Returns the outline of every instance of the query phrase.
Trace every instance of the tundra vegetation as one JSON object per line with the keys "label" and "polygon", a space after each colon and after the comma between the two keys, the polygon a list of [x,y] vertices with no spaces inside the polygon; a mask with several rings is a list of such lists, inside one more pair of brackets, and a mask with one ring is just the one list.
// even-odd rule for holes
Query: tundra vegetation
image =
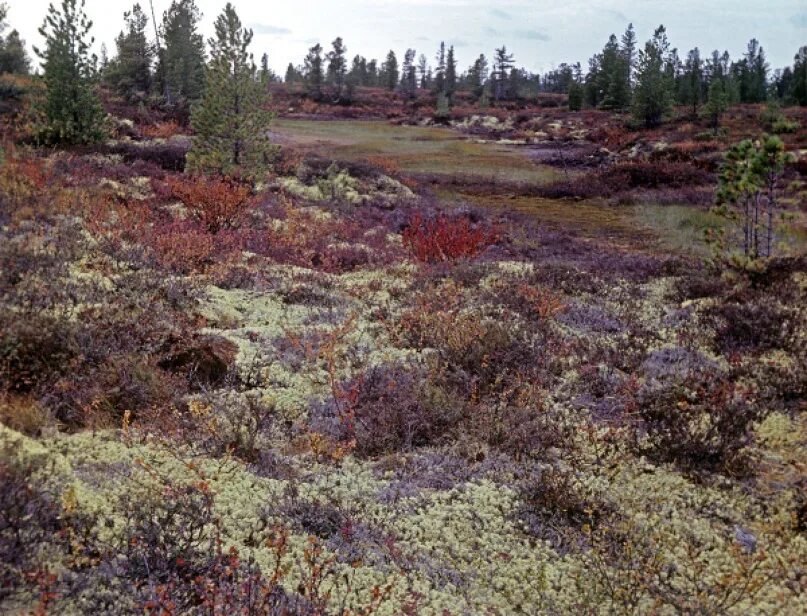
{"label": "tundra vegetation", "polygon": [[704,60],[696,49],[681,63],[660,26],[642,48],[632,27],[591,59],[587,73],[573,63],[539,76],[520,69],[505,45],[462,71],[450,44],[439,45],[435,64],[412,48],[379,61],[347,56],[347,43],[336,37],[329,52],[317,44],[279,80],[265,54],[258,70],[250,51],[252,36],[229,3],[215,22],[215,37],[205,45],[194,0],[175,0],[162,17],[155,42],[145,6],[126,11],[114,58],[91,57],[91,24],[79,0],[64,0],[45,16],[39,75],[0,8],[0,131],[0,612],[7,614],[755,614],[803,614],[807,606],[807,103],[805,47],[790,67],[771,73],[757,40],[738,61],[718,52]]}

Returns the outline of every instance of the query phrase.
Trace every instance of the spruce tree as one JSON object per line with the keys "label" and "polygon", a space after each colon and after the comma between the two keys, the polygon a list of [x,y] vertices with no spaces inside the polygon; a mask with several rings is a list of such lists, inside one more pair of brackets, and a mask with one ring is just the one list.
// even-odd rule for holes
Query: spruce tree
{"label": "spruce tree", "polygon": [[273,149],[267,133],[272,114],[263,109],[268,100],[268,96],[256,77],[256,68],[248,49],[253,35],[252,31],[244,28],[232,5],[228,3],[215,22],[215,38],[210,39],[211,59],[206,70],[206,87],[200,103],[194,109],[190,120],[196,136],[187,158],[189,171],[242,177],[252,179],[258,177],[267,164]]}
{"label": "spruce tree", "polygon": [[669,45],[664,26],[659,26],[650,40],[645,44],[645,48],[639,52],[637,66],[637,83],[634,95],[633,111],[635,116],[645,127],[650,128],[660,125],[664,116],[672,108],[672,89],[667,64]]}
{"label": "spruce tree", "polygon": [[473,95],[477,98],[481,98],[484,92],[488,77],[488,61],[484,54],[481,54],[475,61],[468,71],[468,84]]}
{"label": "spruce tree", "polygon": [[383,76],[383,85],[392,92],[398,84],[399,76],[399,71],[397,58],[393,50],[390,50],[382,67],[381,72]]}
{"label": "spruce tree", "polygon": [[636,61],[636,57],[637,39],[634,28],[631,22],[621,38],[621,51],[626,61],[627,81],[632,88]]}
{"label": "spruce tree", "polygon": [[582,109],[584,94],[583,86],[578,81],[574,80],[569,84],[568,95],[568,106],[570,111],[578,111]]}
{"label": "spruce tree", "polygon": [[704,110],[704,114],[711,128],[716,132],[720,126],[720,120],[727,107],[727,97],[723,80],[719,78],[713,78],[710,84],[707,102]]}
{"label": "spruce tree", "polygon": [[163,16],[162,33],[165,48],[160,51],[158,74],[162,89],[169,102],[177,100],[194,102],[200,99],[204,90],[205,68],[205,52],[203,36],[198,33],[198,25],[202,15],[193,0],[174,0]]}
{"label": "spruce tree", "polygon": [[493,75],[492,73],[494,99],[497,101],[506,97],[508,93],[507,88],[507,84],[510,71],[514,65],[514,58],[513,54],[508,53],[505,45],[501,48],[496,48],[493,63]]}
{"label": "spruce tree", "polygon": [[152,82],[151,68],[154,52],[146,33],[148,19],[139,4],[135,4],[130,11],[123,13],[126,26],[116,39],[117,56],[111,61],[105,76],[110,85],[120,94],[129,100],[148,94]]}
{"label": "spruce tree", "polygon": [[684,68],[679,90],[679,101],[683,104],[692,106],[692,115],[697,116],[699,106],[703,99],[703,69],[699,49],[696,47],[688,53]]}
{"label": "spruce tree", "polygon": [[13,30],[4,38],[0,37],[0,73],[5,73],[28,74],[30,71],[30,60],[26,51],[24,42],[21,38],[17,30]]}
{"label": "spruce tree", "polygon": [[324,75],[322,51],[323,51],[321,44],[316,44],[309,49],[304,61],[305,80],[309,96],[315,100],[320,100],[322,96],[322,88],[324,80]]}
{"label": "spruce tree", "polygon": [[444,92],[450,101],[457,88],[457,63],[455,57],[454,48],[452,44],[449,48],[446,58]]}
{"label": "spruce tree", "polygon": [[418,72],[420,76],[420,89],[426,89],[430,86],[428,78],[428,62],[427,58],[425,54],[421,54],[418,59]]}
{"label": "spruce tree", "polygon": [[410,99],[416,97],[417,83],[417,69],[415,65],[416,50],[409,48],[405,53],[401,74],[401,92]]}
{"label": "spruce tree", "polygon": [[263,53],[261,60],[261,67],[259,75],[259,80],[262,85],[266,86],[270,82],[271,74],[271,70],[268,64],[268,53]]}
{"label": "spruce tree", "polygon": [[346,83],[347,69],[347,49],[341,37],[337,37],[332,43],[332,50],[327,54],[326,58],[328,62],[327,71],[327,79],[333,90],[335,102],[342,100]]}
{"label": "spruce tree", "polygon": [[30,70],[30,60],[25,49],[25,42],[21,39],[17,30],[13,30],[4,38],[3,33],[8,26],[6,20],[8,12],[8,6],[4,3],[0,3],[0,73],[8,73],[27,74]]}
{"label": "spruce tree", "polygon": [[599,95],[601,100],[600,107],[609,110],[620,110],[624,104],[623,96],[620,90],[624,67],[617,37],[612,33],[601,54],[599,64],[598,85]]}
{"label": "spruce tree", "polygon": [[34,49],[42,61],[46,95],[41,108],[45,121],[39,132],[39,139],[45,143],[86,144],[100,140],[103,136],[102,124],[104,113],[94,88],[96,58],[88,52],[93,39],[88,35],[93,23],[84,14],[84,0],[63,0],[59,9],[50,3],[47,16],[38,33],[46,40],[44,50]]}
{"label": "spruce tree", "polygon": [[436,57],[437,64],[434,75],[434,88],[437,93],[441,93],[445,92],[446,55],[445,43],[441,41]]}
{"label": "spruce tree", "polygon": [[802,46],[794,58],[793,76],[792,81],[791,91],[793,99],[801,106],[807,106],[807,46]]}

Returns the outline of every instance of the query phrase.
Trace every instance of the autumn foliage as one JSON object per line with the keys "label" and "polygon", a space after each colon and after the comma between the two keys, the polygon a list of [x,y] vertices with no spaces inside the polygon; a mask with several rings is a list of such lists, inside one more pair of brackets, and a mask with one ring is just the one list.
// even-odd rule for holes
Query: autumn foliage
{"label": "autumn foliage", "polygon": [[464,258],[472,258],[497,241],[498,237],[496,230],[488,226],[474,225],[467,216],[453,218],[443,215],[430,219],[425,218],[418,212],[411,219],[408,226],[403,232],[403,244],[417,261],[428,263],[444,262]]}
{"label": "autumn foliage", "polygon": [[244,213],[249,204],[251,193],[251,189],[246,185],[228,178],[192,176],[188,178],[174,178],[169,181],[169,187],[173,196],[181,201],[189,211],[190,215],[211,233],[215,233],[224,228],[231,227]]}

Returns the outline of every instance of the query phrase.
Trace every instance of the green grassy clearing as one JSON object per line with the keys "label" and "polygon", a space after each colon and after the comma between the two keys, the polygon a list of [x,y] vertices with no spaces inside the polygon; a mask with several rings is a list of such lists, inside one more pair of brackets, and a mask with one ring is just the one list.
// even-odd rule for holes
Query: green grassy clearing
{"label": "green grassy clearing", "polygon": [[402,171],[409,173],[430,173],[444,175],[464,175],[505,182],[545,183],[559,176],[559,171],[534,164],[513,147],[481,144],[466,140],[450,129],[429,127],[399,126],[377,121],[334,121],[330,122],[280,119],[273,124],[273,131],[283,139],[312,152],[328,157],[345,160],[356,160],[369,157],[387,157],[396,161]]}

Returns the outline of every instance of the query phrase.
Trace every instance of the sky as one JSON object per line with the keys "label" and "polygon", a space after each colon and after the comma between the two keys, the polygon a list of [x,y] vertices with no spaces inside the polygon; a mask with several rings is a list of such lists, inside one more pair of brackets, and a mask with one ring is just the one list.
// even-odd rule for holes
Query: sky
{"label": "sky", "polygon": [[[482,52],[490,58],[495,48],[504,44],[514,53],[517,64],[533,71],[545,72],[564,62],[581,62],[585,69],[588,58],[600,50],[611,33],[621,34],[631,21],[642,44],[659,24],[665,24],[670,41],[683,58],[688,50],[698,45],[703,56],[715,49],[728,50],[733,59],[743,54],[747,43],[754,36],[760,41],[773,68],[791,65],[798,47],[807,45],[807,4],[802,0],[565,0],[494,1],[468,0],[306,0],[275,2],[233,1],[242,22],[255,31],[251,50],[257,60],[266,51],[271,68],[282,75],[289,62],[300,64],[308,48],[318,42],[328,49],[336,35],[344,38],[350,59],[357,54],[382,60],[392,48],[401,59],[406,48],[413,47],[432,61],[441,40],[454,47],[462,71]],[[131,8],[132,0],[86,0],[86,12],[93,21],[97,49],[103,41],[113,55],[114,38],[123,26],[123,12]],[[8,0],[10,26],[19,30],[29,47],[42,44],[38,31],[50,0]],[[196,0],[203,13],[202,31],[206,38],[213,33],[213,21],[226,3],[222,0]],[[171,0],[154,0],[154,8],[159,18]],[[142,7],[149,13],[148,0],[141,0]]]}

